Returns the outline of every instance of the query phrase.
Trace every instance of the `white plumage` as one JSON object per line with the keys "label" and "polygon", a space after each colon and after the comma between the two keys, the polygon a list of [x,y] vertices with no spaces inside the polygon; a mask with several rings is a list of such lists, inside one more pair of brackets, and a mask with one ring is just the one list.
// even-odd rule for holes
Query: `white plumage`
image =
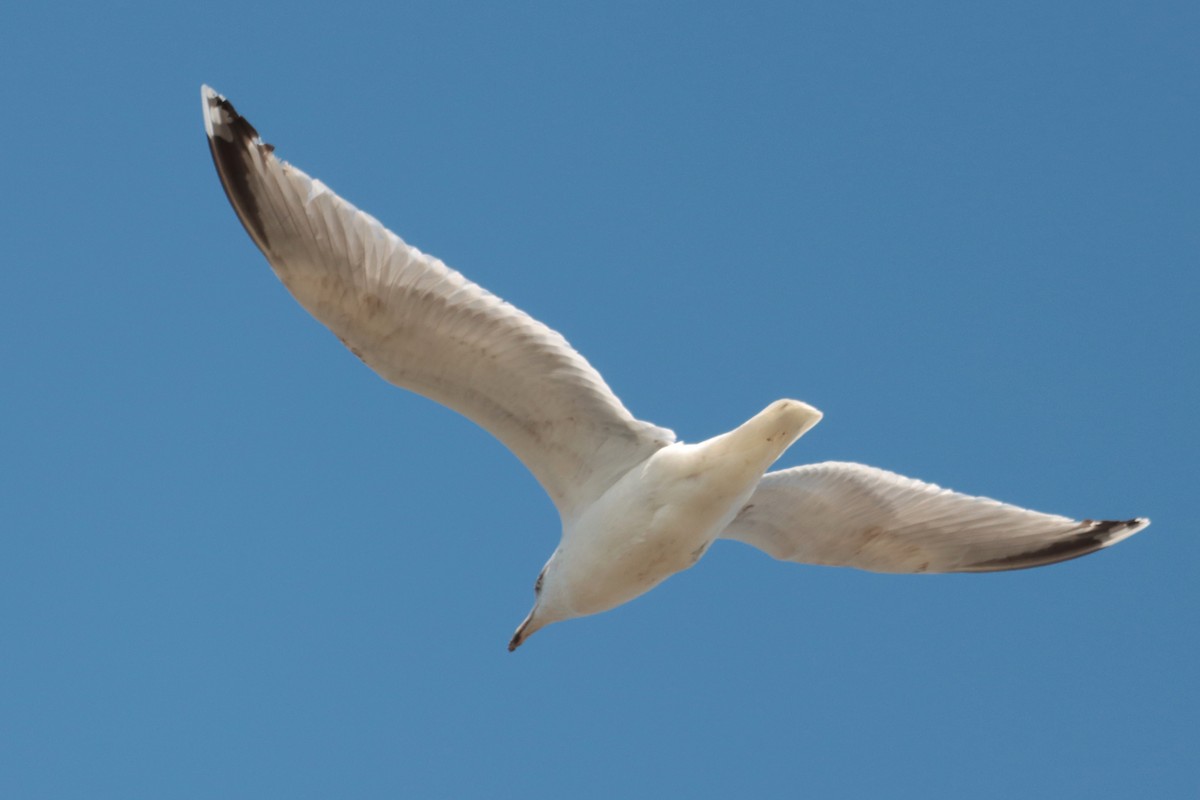
{"label": "white plumage", "polygon": [[760,481],[752,497],[722,536],[748,543],[782,560],[894,573],[982,572],[1039,566],[1082,555],[1126,538],[1149,523],[1145,519],[1122,522],[1075,521],[1070,518],[1031,511],[986,498],[965,495],[880,469],[852,463],[826,462],[769,473]]}
{"label": "white plumage", "polygon": [[613,608],[695,563],[717,537],[741,540],[782,559],[887,572],[989,571],[1037,566],[1083,555],[1113,544],[1146,526],[1149,520],[1081,522],[963,495],[859,464],[826,463],[763,474],[786,448],[820,419],[820,412],[796,400],[779,400],[735,430],[696,445],[677,443],[671,431],[634,418],[591,366],[559,334],[405,242],[316,180],[279,159],[225,98],[203,86],[202,99],[211,152],[227,196],[252,239],[295,298],[382,378],[457,410],[495,435],[531,470],[556,505],[563,520],[563,538],[537,580],[535,606],[511,640],[510,650],[546,624]]}

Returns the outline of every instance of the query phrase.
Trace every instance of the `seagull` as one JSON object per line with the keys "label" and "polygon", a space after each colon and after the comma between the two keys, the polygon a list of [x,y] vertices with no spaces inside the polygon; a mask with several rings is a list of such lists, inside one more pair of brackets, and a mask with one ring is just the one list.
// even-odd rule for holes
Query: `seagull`
{"label": "seagull", "polygon": [[203,85],[202,102],[208,145],[225,193],[249,236],[295,299],[383,379],[455,410],[499,438],[531,472],[557,506],[562,522],[561,540],[534,582],[535,603],[509,641],[510,652],[546,625],[612,609],[645,593],[674,574],[694,566],[717,538],[741,541],[782,560],[891,573],[989,572],[1042,566],[1086,555],[1124,540],[1149,524],[1149,519],[1079,521],[963,494],[858,463],[825,462],[766,472],[782,453],[821,419],[823,413],[801,400],[779,399],[733,430],[694,445],[678,441],[672,431],[633,417],[591,365],[561,335],[405,241],[318,181],[279,158],[225,97]]}

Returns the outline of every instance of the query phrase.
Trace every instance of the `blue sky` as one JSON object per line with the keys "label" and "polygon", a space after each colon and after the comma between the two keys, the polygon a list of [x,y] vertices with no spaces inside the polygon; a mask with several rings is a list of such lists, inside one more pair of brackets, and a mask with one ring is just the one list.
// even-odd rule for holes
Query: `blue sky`
{"label": "blue sky", "polygon": [[[0,597],[0,796],[18,798],[384,797],[1194,797],[1200,783],[1196,492],[1200,343],[1197,7],[1193,3],[639,4],[12,4],[0,13],[4,209]],[[427,251],[564,333],[635,413],[694,441],[729,429],[780,396],[807,400],[827,415],[780,463],[849,459],[1045,511],[1089,518],[1151,516],[1152,528],[1114,549],[1057,567],[999,575],[904,577],[783,564],[733,542],[717,545],[698,567],[614,612],[548,628],[511,656],[504,645],[532,602],[532,581],[560,535],[555,510],[513,456],[468,421],[378,379],[289,298],[237,222],[221,191],[204,142],[198,88],[205,81],[230,97],[280,153]]]}

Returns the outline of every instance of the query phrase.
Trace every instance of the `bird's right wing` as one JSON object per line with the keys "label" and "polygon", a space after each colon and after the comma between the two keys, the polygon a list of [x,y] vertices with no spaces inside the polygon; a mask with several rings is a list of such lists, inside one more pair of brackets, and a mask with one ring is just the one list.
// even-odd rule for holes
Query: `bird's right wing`
{"label": "bird's right wing", "polygon": [[634,419],[598,374],[559,334],[404,241],[317,181],[279,158],[224,97],[203,86],[203,111],[210,149],[227,196],[249,234],[292,295],[370,367],[387,380],[454,409],[495,435],[531,470],[565,517],[592,501],[626,471],[675,439],[671,431]]}
{"label": "bird's right wing", "polygon": [[755,546],[778,559],[815,564],[854,567],[870,571],[898,573],[983,572],[1028,568],[1079,557],[1119,542],[1150,524],[1146,518],[1123,521],[1082,521],[1030,511],[990,499],[964,495],[880,469],[852,463],[826,462],[769,473],[762,478],[753,495],[721,536]]}

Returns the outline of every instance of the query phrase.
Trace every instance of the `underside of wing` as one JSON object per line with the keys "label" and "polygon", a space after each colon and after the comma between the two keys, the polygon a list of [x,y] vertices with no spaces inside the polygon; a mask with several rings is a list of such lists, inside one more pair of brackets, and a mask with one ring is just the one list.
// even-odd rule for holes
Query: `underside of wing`
{"label": "underside of wing", "polygon": [[1122,521],[1082,521],[1030,511],[982,497],[968,496],[879,469],[851,463],[827,462],[770,473],[763,477],[748,503],[722,535],[754,546],[779,559],[805,563],[852,567],[879,572],[902,573],[987,572],[1035,567],[1083,556],[1121,541],[1149,524],[1145,518]]}
{"label": "underside of wing", "polygon": [[557,333],[407,243],[317,181],[278,158],[225,98],[205,86],[202,92],[207,134],[214,162],[227,195],[248,233],[296,299],[384,379],[459,411],[500,439],[534,474],[565,516],[597,497],[623,473],[675,438],[669,430],[633,418],[594,369]]}

